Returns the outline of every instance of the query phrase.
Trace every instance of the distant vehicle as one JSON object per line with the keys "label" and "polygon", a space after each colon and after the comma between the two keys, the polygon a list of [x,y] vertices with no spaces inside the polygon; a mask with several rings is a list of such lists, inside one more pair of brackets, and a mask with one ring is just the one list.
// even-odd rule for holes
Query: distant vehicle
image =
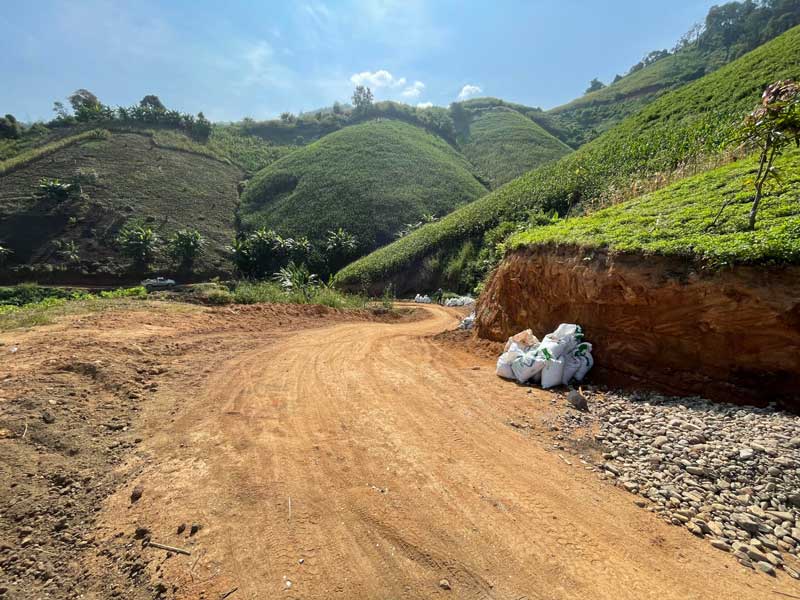
{"label": "distant vehicle", "polygon": [[155,277],[157,278],[144,280],[140,283],[149,291],[153,290],[168,289],[174,287],[176,284],[175,280],[167,278],[161,277]]}

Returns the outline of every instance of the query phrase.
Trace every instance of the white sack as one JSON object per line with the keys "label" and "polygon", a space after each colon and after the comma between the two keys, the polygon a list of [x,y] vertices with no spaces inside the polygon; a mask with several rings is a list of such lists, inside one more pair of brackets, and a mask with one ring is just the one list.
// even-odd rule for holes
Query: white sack
{"label": "white sack", "polygon": [[512,362],[522,354],[518,351],[508,351],[510,352],[505,352],[497,359],[496,372],[497,375],[506,379],[514,379],[515,377],[512,368]]}
{"label": "white sack", "polygon": [[522,354],[514,360],[511,366],[514,377],[520,384],[527,382],[543,370],[546,361],[538,355],[536,351],[534,350]]}
{"label": "white sack", "polygon": [[541,384],[543,389],[548,389],[556,386],[561,385],[563,376],[564,364],[562,360],[558,359],[553,359],[549,360],[546,360],[541,375]]}

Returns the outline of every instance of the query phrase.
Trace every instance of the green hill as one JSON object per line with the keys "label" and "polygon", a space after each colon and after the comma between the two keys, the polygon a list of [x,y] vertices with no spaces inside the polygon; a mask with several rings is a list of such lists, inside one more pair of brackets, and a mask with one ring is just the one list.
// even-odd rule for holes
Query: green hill
{"label": "green hill", "polygon": [[679,41],[675,49],[655,51],[631,68],[627,75],[619,77],[611,84],[546,112],[537,122],[572,147],[576,148],[610,129],[663,94],[710,73],[774,38],[800,23],[800,12],[796,1],[767,0],[763,2],[731,2],[711,7],[701,29],[697,26]]}
{"label": "green hill", "polygon": [[[797,77],[800,73],[800,28],[795,28],[734,62],[699,80],[666,94],[597,139],[559,160],[534,170],[440,220],[357,261],[340,271],[336,279],[342,286],[359,286],[367,282],[374,288],[393,280],[400,292],[416,282],[407,279],[407,274],[427,271],[426,280],[440,280],[449,263],[466,253],[468,245],[481,245],[486,234],[506,221],[523,223],[540,217],[529,213],[555,211],[563,215],[584,205],[607,202],[612,195],[635,189],[635,181],[688,171],[706,157],[718,154],[729,140],[732,126],[756,103],[764,87],[776,79]],[[460,287],[470,287],[483,272],[478,264],[471,279],[460,279]],[[472,256],[472,263],[483,259]]]}
{"label": "green hill", "polygon": [[313,240],[322,239],[328,230],[342,228],[356,235],[362,249],[368,250],[392,241],[405,224],[417,221],[427,214],[442,215],[484,194],[487,190],[476,178],[468,161],[445,142],[418,127],[399,121],[381,119],[346,127],[292,153],[258,173],[250,183],[242,197],[240,219],[246,228],[270,227],[282,235],[306,236]]}
{"label": "green hill", "polygon": [[[231,271],[226,249],[235,235],[235,213],[238,202],[237,186],[243,174],[239,169],[207,148],[176,132],[121,131],[113,133],[101,128],[62,137],[46,145],[29,149],[0,164],[0,244],[12,250],[2,270],[2,278],[9,281],[36,280],[111,282],[136,276],[128,271],[129,260],[122,256],[115,239],[125,223],[138,222],[151,226],[163,240],[180,228],[196,228],[208,242],[195,268],[199,275],[225,274]],[[59,200],[36,195],[40,179],[71,180],[79,171],[82,179],[82,195]],[[165,270],[173,269],[162,251],[154,268]],[[72,251],[68,259],[57,245],[69,245]]]}
{"label": "green hill", "polygon": [[709,67],[703,54],[693,49],[687,50],[664,58],[597,91],[589,93],[566,104],[547,111],[543,117],[543,124],[572,147],[578,147],[617,125],[628,116],[637,112],[662,94],[705,75]]}
{"label": "green hill", "polygon": [[494,106],[486,108],[476,108],[471,111],[472,115],[465,134],[459,138],[461,151],[481,172],[486,174],[492,183],[492,187],[497,187],[546,162],[557,159],[569,153],[571,149],[559,140],[548,133],[536,123],[516,110],[503,106]]}

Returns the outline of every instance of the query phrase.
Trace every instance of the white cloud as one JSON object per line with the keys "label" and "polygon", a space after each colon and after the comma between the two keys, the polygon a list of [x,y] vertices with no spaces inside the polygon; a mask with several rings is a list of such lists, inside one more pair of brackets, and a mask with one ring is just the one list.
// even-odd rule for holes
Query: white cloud
{"label": "white cloud", "polygon": [[432,107],[434,106],[432,102],[423,102],[417,104],[417,108],[423,109],[427,109]]}
{"label": "white cloud", "polygon": [[482,88],[476,85],[466,84],[462,88],[458,95],[458,100],[465,100],[469,98],[478,94],[482,93]]}
{"label": "white cloud", "polygon": [[405,77],[395,78],[388,70],[381,69],[373,72],[367,71],[354,74],[350,77],[350,81],[355,85],[361,85],[373,88],[395,88],[404,86],[407,83]]}
{"label": "white cloud", "polygon": [[425,85],[423,82],[417,80],[407,87],[401,92],[401,95],[406,98],[418,98],[425,87]]}

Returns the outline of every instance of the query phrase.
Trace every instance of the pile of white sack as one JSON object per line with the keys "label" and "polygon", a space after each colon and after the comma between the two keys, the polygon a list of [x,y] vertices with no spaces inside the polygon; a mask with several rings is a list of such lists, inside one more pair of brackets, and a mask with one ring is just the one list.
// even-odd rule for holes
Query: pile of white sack
{"label": "pile of white sack", "polygon": [[433,302],[432,301],[430,297],[426,295],[415,294],[414,302],[417,303],[429,304]]}
{"label": "pile of white sack", "polygon": [[507,379],[513,379],[522,384],[529,381],[541,383],[542,388],[546,389],[560,385],[568,385],[573,379],[580,382],[592,367],[594,363],[591,351],[592,345],[584,340],[583,332],[580,326],[575,324],[561,324],[555,331],[545,336],[541,342],[533,334],[530,328],[509,338],[503,353],[497,361],[496,374]]}
{"label": "pile of white sack", "polygon": [[473,312],[462,320],[458,328],[464,330],[471,330],[474,326],[475,319],[477,314],[473,311]]}
{"label": "pile of white sack", "polygon": [[463,296],[459,297],[451,298],[445,301],[445,306],[450,307],[456,307],[469,306],[475,304],[475,299],[469,296]]}

